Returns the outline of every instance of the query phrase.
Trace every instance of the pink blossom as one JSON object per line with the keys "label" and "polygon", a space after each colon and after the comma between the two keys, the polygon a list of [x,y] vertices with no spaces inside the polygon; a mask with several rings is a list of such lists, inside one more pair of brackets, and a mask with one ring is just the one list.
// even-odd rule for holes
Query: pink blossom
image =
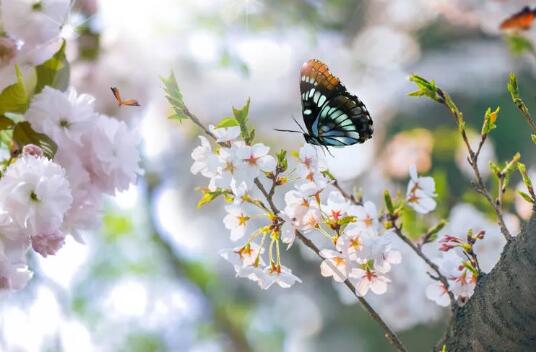
{"label": "pink blossom", "polygon": [[44,257],[47,257],[47,255],[54,255],[64,244],[65,235],[61,231],[57,231],[51,234],[41,234],[32,236],[31,241],[33,249]]}

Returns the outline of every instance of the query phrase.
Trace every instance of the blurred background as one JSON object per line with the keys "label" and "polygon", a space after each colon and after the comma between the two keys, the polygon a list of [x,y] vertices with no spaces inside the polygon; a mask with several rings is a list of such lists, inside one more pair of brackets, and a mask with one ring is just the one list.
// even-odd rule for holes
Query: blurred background
{"label": "blurred background", "polygon": [[[534,93],[536,58],[530,44],[536,35],[532,29],[513,39],[498,30],[499,23],[531,1],[499,0],[172,0],[75,0],[69,22],[64,28],[73,86],[97,97],[98,110],[125,120],[140,131],[145,174],[137,186],[106,201],[100,231],[84,234],[85,246],[71,239],[55,257],[30,259],[36,275],[24,291],[3,294],[0,300],[0,351],[336,351],[391,351],[378,326],[345,291],[320,276],[318,260],[297,244],[285,253],[287,263],[304,282],[289,289],[274,288],[263,292],[252,281],[235,279],[233,268],[218,255],[219,249],[232,246],[221,222],[225,211],[219,201],[197,210],[198,188],[207,182],[190,174],[191,154],[199,132],[191,123],[168,120],[169,108],[162,91],[160,77],[174,70],[189,109],[207,123],[218,121],[251,97],[250,119],[257,129],[257,138],[275,149],[298,149],[304,141],[300,135],[277,133],[273,128],[293,128],[292,116],[301,119],[298,73],[302,63],[311,58],[323,59],[348,88],[365,102],[374,120],[375,136],[368,143],[332,151],[326,162],[346,190],[362,190],[364,198],[380,204],[384,188],[404,192],[410,164],[417,164],[419,172],[435,176],[439,201],[438,211],[425,219],[406,216],[407,230],[414,236],[443,217],[450,222],[444,232],[462,235],[471,227],[488,231],[479,249],[482,266],[489,272],[504,246],[489,208],[470,187],[471,174],[451,118],[441,106],[406,95],[414,89],[406,77],[413,72],[433,80],[452,95],[477,135],[487,106],[502,108],[497,127],[481,155],[483,171],[490,160],[505,161],[518,150],[534,175],[536,165],[529,132],[505,89],[509,71],[517,72],[522,94],[530,108],[536,108]],[[429,281],[424,264],[401,244],[404,262],[393,270],[393,283],[387,295],[366,297],[401,337],[411,351],[429,351],[442,334],[449,314],[425,297],[425,288]],[[530,214],[530,205],[510,191],[505,195],[510,231],[516,233]],[[118,86],[125,97],[138,99],[143,107],[117,109],[110,91],[110,86]]]}

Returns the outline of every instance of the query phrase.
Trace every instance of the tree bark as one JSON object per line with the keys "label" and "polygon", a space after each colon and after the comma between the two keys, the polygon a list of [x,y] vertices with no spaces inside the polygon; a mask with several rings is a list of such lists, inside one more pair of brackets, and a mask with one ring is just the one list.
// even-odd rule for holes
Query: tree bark
{"label": "tree bark", "polygon": [[522,352],[536,351],[536,215],[534,211],[531,220],[519,235],[506,245],[499,261],[493,270],[479,279],[473,295],[465,306],[458,308],[452,318],[444,337],[437,347],[440,352],[442,347],[445,343],[447,352],[491,352],[495,351]]}

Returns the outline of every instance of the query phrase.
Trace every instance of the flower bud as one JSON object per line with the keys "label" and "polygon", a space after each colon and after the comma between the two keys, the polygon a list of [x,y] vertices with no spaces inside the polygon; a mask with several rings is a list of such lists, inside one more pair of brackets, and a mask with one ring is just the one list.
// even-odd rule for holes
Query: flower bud
{"label": "flower bud", "polygon": [[24,156],[41,157],[43,156],[43,150],[39,146],[32,144],[28,144],[23,147],[22,155],[23,154]]}

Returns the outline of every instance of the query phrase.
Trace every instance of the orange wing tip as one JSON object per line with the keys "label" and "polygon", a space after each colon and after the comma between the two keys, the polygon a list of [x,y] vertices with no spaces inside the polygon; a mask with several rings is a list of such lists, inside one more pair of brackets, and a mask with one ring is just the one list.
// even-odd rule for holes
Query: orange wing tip
{"label": "orange wing tip", "polygon": [[530,29],[533,23],[536,16],[536,9],[532,10],[527,6],[520,11],[514,14],[506,19],[500,24],[499,28],[502,30],[526,30]]}

